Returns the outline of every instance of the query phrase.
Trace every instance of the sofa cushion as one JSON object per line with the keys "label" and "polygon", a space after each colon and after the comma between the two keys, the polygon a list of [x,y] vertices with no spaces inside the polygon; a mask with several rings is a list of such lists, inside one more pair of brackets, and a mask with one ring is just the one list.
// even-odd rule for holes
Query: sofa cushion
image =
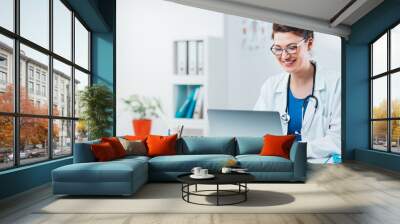
{"label": "sofa cushion", "polygon": [[104,137],[102,138],[101,139],[102,143],[105,142],[109,143],[112,147],[114,151],[117,158],[121,158],[126,156],[127,154],[123,146],[117,137]]}
{"label": "sofa cushion", "polygon": [[241,168],[247,168],[249,172],[292,172],[293,170],[293,163],[289,160],[282,157],[274,156],[270,156],[250,155],[239,155],[235,157],[238,161]]}
{"label": "sofa cushion", "polygon": [[145,144],[146,143],[141,140],[128,140],[124,138],[119,138],[119,139],[125,150],[127,155],[138,155],[143,156],[147,155],[147,149]]}
{"label": "sofa cushion", "polygon": [[146,142],[148,149],[148,156],[154,157],[154,156],[175,155],[176,153],[176,146],[177,134],[170,136],[148,135]]}
{"label": "sofa cushion", "polygon": [[72,164],[57,168],[52,173],[53,177],[53,181],[62,182],[128,182],[132,181],[132,177],[134,173],[144,173],[140,175],[148,176],[146,167],[148,165],[145,161],[138,159],[123,159],[121,160],[117,160],[105,162],[101,162],[81,163]]}
{"label": "sofa cushion", "polygon": [[90,162],[94,162],[97,160],[96,159],[92,151],[91,150],[91,145],[94,144],[98,144],[102,141],[98,140],[95,140],[91,141],[75,143],[74,147],[73,160],[74,163],[81,163]]}
{"label": "sofa cushion", "polygon": [[234,138],[228,137],[195,137],[191,136],[189,137],[182,137],[178,142],[178,154],[192,155],[207,154],[216,154],[235,155],[235,142]]}
{"label": "sofa cushion", "polygon": [[115,151],[110,143],[107,142],[103,142],[98,144],[93,144],[91,145],[91,149],[96,159],[96,161],[100,161],[101,162],[113,160],[118,158]]}
{"label": "sofa cushion", "polygon": [[151,158],[146,156],[131,155],[130,156],[126,156],[126,157],[115,160],[112,162],[124,162],[131,163],[131,162],[135,163],[134,161],[136,160],[146,162]]}
{"label": "sofa cushion", "polygon": [[264,136],[264,144],[262,149],[260,155],[265,156],[278,156],[290,159],[290,150],[293,143],[295,139],[295,135],[286,135],[280,136],[268,134]]}
{"label": "sofa cushion", "polygon": [[231,159],[236,159],[230,155],[217,155],[213,154],[211,155],[185,155],[163,156],[155,157],[149,160],[149,170],[154,172],[155,171],[159,171],[168,172],[172,171],[177,172],[191,172],[192,167],[202,167],[208,169],[213,172],[219,171],[227,162],[227,161]]}
{"label": "sofa cushion", "polygon": [[258,154],[260,153],[264,143],[263,138],[264,137],[237,137],[236,140],[237,142],[236,155],[253,154]]}

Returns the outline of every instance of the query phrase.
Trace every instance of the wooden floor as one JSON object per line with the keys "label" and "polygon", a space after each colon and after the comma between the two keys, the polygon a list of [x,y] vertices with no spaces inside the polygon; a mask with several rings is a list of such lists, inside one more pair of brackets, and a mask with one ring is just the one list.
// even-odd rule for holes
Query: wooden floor
{"label": "wooden floor", "polygon": [[214,224],[227,223],[231,224],[290,223],[302,223],[306,224],[319,223],[359,223],[400,224],[400,174],[391,172],[357,163],[347,163],[339,165],[314,165],[310,167],[308,183],[317,183],[350,203],[354,201],[363,202],[368,205],[363,208],[361,213],[353,214],[150,214],[37,214],[32,212],[55,199],[50,190],[50,186],[43,186],[31,191],[0,202],[0,223],[7,223],[48,224],[53,223],[62,224],[66,223],[103,224],[174,224],[186,223],[195,224]]}

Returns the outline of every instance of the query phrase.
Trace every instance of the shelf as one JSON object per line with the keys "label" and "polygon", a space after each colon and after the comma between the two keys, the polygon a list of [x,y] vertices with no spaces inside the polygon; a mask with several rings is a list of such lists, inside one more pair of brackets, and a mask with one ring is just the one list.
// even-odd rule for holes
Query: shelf
{"label": "shelf", "polygon": [[204,85],[205,83],[205,79],[204,75],[174,75],[172,79],[172,83],[178,85]]}
{"label": "shelf", "polygon": [[181,118],[174,118],[172,121],[173,125],[176,126],[180,125],[184,125],[184,130],[185,128],[192,129],[204,129],[205,125],[208,122],[204,119],[199,119]]}

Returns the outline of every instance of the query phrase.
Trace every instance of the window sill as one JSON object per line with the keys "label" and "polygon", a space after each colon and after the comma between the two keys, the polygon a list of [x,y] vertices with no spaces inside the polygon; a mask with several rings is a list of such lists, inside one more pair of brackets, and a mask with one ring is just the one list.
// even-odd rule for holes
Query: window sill
{"label": "window sill", "polygon": [[8,174],[25,170],[33,168],[38,167],[45,165],[48,165],[54,163],[60,162],[71,159],[74,157],[72,156],[67,156],[69,157],[64,157],[57,159],[50,160],[36,163],[35,164],[25,165],[20,167],[12,168],[6,170],[0,171],[0,176]]}

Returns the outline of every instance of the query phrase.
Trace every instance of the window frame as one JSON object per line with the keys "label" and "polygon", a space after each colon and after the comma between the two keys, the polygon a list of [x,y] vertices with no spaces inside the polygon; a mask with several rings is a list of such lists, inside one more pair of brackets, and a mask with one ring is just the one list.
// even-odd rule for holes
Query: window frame
{"label": "window frame", "polygon": [[[54,22],[53,11],[53,0],[48,0],[49,4],[49,45],[48,49],[27,39],[20,35],[20,0],[13,0],[14,19],[14,30],[12,31],[0,26],[0,34],[13,40],[13,60],[11,74],[14,80],[14,107],[13,112],[0,112],[0,116],[9,117],[13,118],[13,166],[10,167],[0,168],[0,172],[21,167],[45,162],[50,160],[59,159],[72,156],[74,151],[75,135],[75,130],[76,122],[80,118],[75,116],[75,109],[73,106],[70,116],[59,116],[53,115],[53,100],[54,95],[53,90],[53,60],[57,60],[71,67],[71,83],[75,83],[75,69],[87,74],[89,78],[88,86],[92,86],[91,59],[91,41],[92,31],[78,14],[72,8],[65,0],[59,0],[67,9],[71,11],[71,16],[70,21],[72,29],[70,34],[71,36],[71,58],[68,59],[54,52],[54,41],[53,36],[54,30],[53,26]],[[46,115],[32,114],[21,113],[20,108],[20,58],[20,45],[22,44],[48,56],[49,57],[47,84],[45,88],[48,93],[44,92],[48,97],[48,111]],[[31,163],[21,164],[20,157],[20,119],[25,117],[28,118],[43,118],[47,119],[48,125],[48,134],[47,138],[48,146],[48,157],[40,161]],[[53,137],[53,122],[57,120],[62,120],[71,121],[72,128],[71,139],[71,154],[60,156],[54,156]],[[75,63],[75,18],[81,23],[88,32],[88,53],[89,61],[88,70]],[[32,80],[29,73],[26,74],[27,82],[30,80],[36,85],[36,70],[33,70],[33,78]],[[71,86],[72,100],[72,106],[75,102],[75,84]],[[41,76],[39,77],[38,83],[42,83]]]}
{"label": "window frame", "polygon": [[[392,121],[400,121],[400,117],[392,117],[392,100],[391,96],[392,86],[391,84],[392,76],[400,72],[400,67],[395,68],[391,69],[391,50],[392,52],[391,43],[391,33],[392,29],[400,25],[400,21],[398,21],[392,25],[368,44],[369,48],[369,104],[370,102],[369,111],[369,140],[370,150],[384,152],[394,154],[400,154],[400,152],[392,152]],[[387,112],[385,118],[373,118],[373,88],[373,81],[382,77],[386,77],[386,83],[387,91],[386,95],[387,99],[387,103],[386,108]],[[373,63],[374,65],[373,56],[373,44],[377,42],[382,36],[387,35],[387,58],[386,71],[382,73],[374,75],[373,72]],[[386,121],[387,131],[386,146],[386,150],[381,150],[374,148],[374,143],[373,122],[377,121]]]}

